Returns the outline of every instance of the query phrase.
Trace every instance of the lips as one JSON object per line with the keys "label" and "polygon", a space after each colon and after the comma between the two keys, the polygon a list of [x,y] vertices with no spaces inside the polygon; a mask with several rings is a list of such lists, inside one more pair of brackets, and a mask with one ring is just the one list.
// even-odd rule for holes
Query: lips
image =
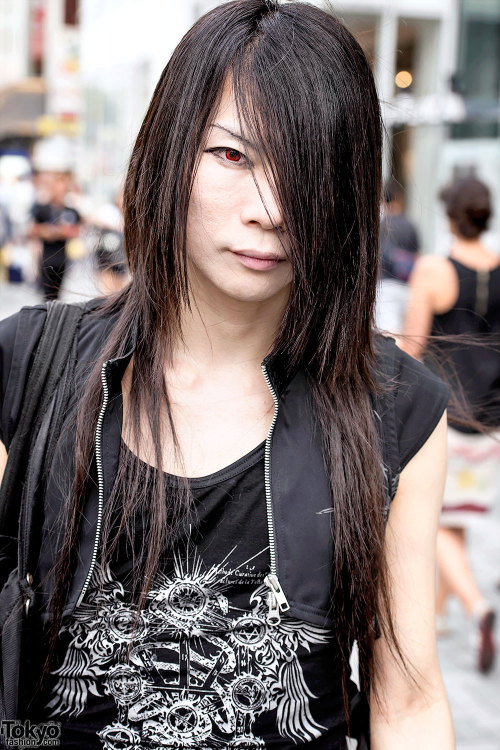
{"label": "lips", "polygon": [[285,258],[282,258],[274,253],[262,253],[252,249],[248,250],[242,250],[238,251],[234,250],[230,251],[237,255],[243,256],[259,260],[268,261],[272,261],[279,262],[285,260]]}
{"label": "lips", "polygon": [[233,251],[233,254],[237,256],[239,262],[248,268],[255,271],[266,271],[277,267],[283,259],[279,258],[276,254],[266,253],[258,253],[253,250],[248,250],[244,252],[240,251]]}

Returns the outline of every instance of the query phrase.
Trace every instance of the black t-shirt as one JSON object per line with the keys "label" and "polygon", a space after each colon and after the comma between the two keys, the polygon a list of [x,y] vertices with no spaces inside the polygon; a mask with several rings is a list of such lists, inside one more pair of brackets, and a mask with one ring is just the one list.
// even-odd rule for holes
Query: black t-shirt
{"label": "black t-shirt", "polygon": [[[70,207],[60,205],[35,203],[32,208],[31,212],[34,223],[66,224],[75,225],[80,224],[81,218],[78,212],[74,209]],[[49,263],[54,266],[63,266],[66,259],[66,239],[59,239],[52,241],[42,240],[43,247],[42,262]]]}
{"label": "black t-shirt", "polygon": [[[132,556],[124,538],[107,569],[98,568],[91,590],[61,633],[56,664],[45,698],[48,716],[63,722],[63,747],[73,748],[110,747],[119,740],[122,747],[251,748],[264,747],[286,749],[302,745],[317,750],[345,748],[340,660],[332,631],[284,616],[278,626],[267,624],[267,588],[263,581],[270,568],[264,482],[264,443],[242,458],[214,475],[189,480],[196,506],[189,533],[177,543],[174,555],[163,560],[137,627],[131,652],[127,652],[135,609],[129,602],[132,585]],[[136,545],[141,545],[143,528],[136,528]],[[175,480],[166,474],[167,483]]]}

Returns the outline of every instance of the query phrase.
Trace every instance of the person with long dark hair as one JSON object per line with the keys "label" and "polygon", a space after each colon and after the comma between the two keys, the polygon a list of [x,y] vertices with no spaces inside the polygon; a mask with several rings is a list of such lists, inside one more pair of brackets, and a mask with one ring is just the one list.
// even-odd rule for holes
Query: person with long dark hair
{"label": "person with long dark hair", "polygon": [[[380,111],[370,66],[355,39],[334,16],[308,3],[238,0],[220,5],[197,21],[180,43],[161,76],[132,152],[124,194],[124,229],[130,284],[113,298],[88,304],[78,334],[76,381],[66,420],[44,475],[43,524],[38,555],[29,574],[31,618],[19,688],[19,717],[62,722],[63,747],[304,748],[346,750],[348,734],[375,749],[453,748],[451,717],[437,659],[434,616],[434,550],[444,476],[447,388],[424,367],[372,330],[377,275],[381,155]],[[30,322],[19,357],[19,316],[0,324],[3,405],[2,438],[9,445],[20,409],[11,373],[22,383],[47,313],[42,305],[27,312]],[[350,678],[349,659],[357,642],[361,692]]]}
{"label": "person with long dark hair", "polygon": [[466,424],[455,423],[449,426],[448,470],[437,547],[439,582],[437,593],[438,630],[447,631],[446,611],[449,598],[456,595],[477,632],[477,667],[481,673],[489,673],[494,666],[496,650],[494,635],[495,611],[477,583],[467,555],[466,534],[477,519],[490,510],[500,491],[500,257],[485,245],[482,238],[492,215],[491,195],[487,185],[472,175],[456,179],[441,192],[453,240],[448,256],[426,256],[417,261],[411,280],[411,292],[403,346],[413,356],[425,355],[429,335],[431,350],[436,354],[446,371],[446,378],[459,398],[468,408],[472,419]]}

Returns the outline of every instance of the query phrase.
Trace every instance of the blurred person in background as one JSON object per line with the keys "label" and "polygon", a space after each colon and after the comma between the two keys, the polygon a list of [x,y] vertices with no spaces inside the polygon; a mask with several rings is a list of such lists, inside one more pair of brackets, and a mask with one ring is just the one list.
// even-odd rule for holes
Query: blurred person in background
{"label": "blurred person in background", "polygon": [[405,215],[404,190],[398,181],[391,177],[385,184],[383,192],[383,211],[380,229],[381,275],[377,293],[378,297],[376,307],[376,324],[379,330],[399,334],[403,330],[408,298],[408,288],[407,283],[420,248],[420,243],[416,227],[410,219]]}
{"label": "blurred person in background", "polygon": [[44,170],[38,170],[38,169],[33,172],[32,179],[35,195],[34,202],[38,204],[47,204],[50,202],[51,194],[51,185],[53,177],[51,172]]}
{"label": "blurred person in background", "polygon": [[[410,284],[410,298],[402,346],[413,356],[420,357],[424,354],[429,334],[433,336],[432,345],[445,369],[448,381],[458,396],[465,400],[473,419],[479,422],[477,431],[472,425],[449,427],[449,464],[437,547],[439,578],[437,596],[438,630],[446,631],[446,604],[450,595],[456,595],[478,630],[477,666],[481,672],[490,672],[495,660],[494,624],[495,613],[476,583],[469,561],[466,546],[466,530],[475,517],[488,511],[500,492],[500,414],[500,257],[483,244],[481,236],[487,228],[492,211],[490,194],[487,186],[473,176],[456,181],[442,191],[440,197],[444,203],[454,241],[447,256],[424,256],[416,262]],[[465,341],[438,338],[466,334]],[[491,434],[480,433],[481,425],[491,430]]]}
{"label": "blurred person in background", "polygon": [[128,280],[128,274],[124,249],[123,230],[123,184],[115,194],[114,200],[101,204],[89,217],[90,228],[88,238],[89,248],[93,255],[98,287],[102,294],[108,294],[121,290]]}
{"label": "blurred person in background", "polygon": [[0,200],[5,210],[8,228],[8,237],[3,246],[1,262],[4,267],[4,278],[15,283],[23,281],[25,272],[31,268],[31,258],[29,250],[26,244],[26,231],[30,221],[30,211],[34,198],[34,190],[31,177],[31,170],[29,160],[22,156],[8,156],[0,157]]}
{"label": "blurred person in background", "polygon": [[7,274],[7,259],[6,254],[7,246],[12,237],[12,226],[7,208],[0,199],[0,283]]}
{"label": "blurred person in background", "polygon": [[0,201],[0,251],[2,247],[12,239],[12,225],[9,214],[8,209],[4,203]]}
{"label": "blurred person in background", "polygon": [[103,230],[109,230],[123,233],[123,184],[116,192],[112,200],[102,203],[89,217],[89,223],[96,228]]}
{"label": "blurred person in background", "polygon": [[67,264],[67,242],[79,236],[81,220],[80,215],[76,209],[67,205],[66,198],[71,177],[70,173],[62,172],[54,172],[49,175],[44,175],[44,186],[47,202],[34,204],[31,211],[32,223],[28,230],[28,238],[33,239],[39,239],[41,243],[40,280],[44,300],[53,300],[58,298],[62,284]]}
{"label": "blurred person in background", "polygon": [[30,220],[30,210],[34,200],[34,189],[28,164],[27,169],[21,174],[11,178],[3,188],[4,204],[8,212],[11,225],[11,239],[16,243],[21,243],[25,240],[26,230]]}
{"label": "blurred person in background", "polygon": [[107,229],[100,232],[98,236],[94,254],[94,259],[98,289],[104,295],[120,291],[125,285],[129,279],[126,262],[123,239],[123,233]]}

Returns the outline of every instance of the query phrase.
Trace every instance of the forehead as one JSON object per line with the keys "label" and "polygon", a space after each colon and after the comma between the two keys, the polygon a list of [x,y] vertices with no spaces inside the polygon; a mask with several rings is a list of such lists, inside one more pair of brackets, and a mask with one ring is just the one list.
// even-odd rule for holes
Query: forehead
{"label": "forehead", "polygon": [[240,132],[240,119],[238,115],[238,111],[233,86],[227,80],[223,88],[219,104],[210,121],[210,125],[219,124],[234,132]]}

